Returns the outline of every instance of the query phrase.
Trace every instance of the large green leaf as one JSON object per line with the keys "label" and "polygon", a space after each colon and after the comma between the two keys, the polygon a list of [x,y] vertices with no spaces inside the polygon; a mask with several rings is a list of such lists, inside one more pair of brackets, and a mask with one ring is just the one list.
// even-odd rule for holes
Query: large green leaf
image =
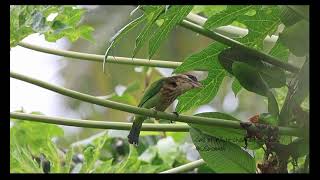
{"label": "large green leaf", "polygon": [[189,14],[193,7],[193,6],[186,5],[180,6],[181,5],[176,5],[169,8],[171,9],[168,10],[163,18],[164,20],[163,24],[160,27],[153,35],[149,41],[149,60],[154,55],[156,51],[160,46],[161,43],[166,39],[169,34],[170,31],[179,23]]}
{"label": "large green leaf", "polygon": [[231,74],[234,74],[232,70],[232,66],[234,62],[239,61],[239,62],[243,62],[249,65],[257,71],[261,76],[261,77],[267,84],[270,88],[279,88],[285,85],[286,81],[285,72],[281,69],[275,66],[262,62],[260,58],[256,56],[238,49],[230,48],[223,51],[219,54],[219,61],[220,63],[224,68],[226,70]]}
{"label": "large green leaf", "polygon": [[304,56],[308,54],[309,54],[309,22],[305,21],[306,20],[302,20],[297,23],[285,29],[279,36],[280,40],[284,45],[288,47],[293,54],[297,56]]}
{"label": "large green leaf", "polygon": [[147,22],[145,26],[136,39],[135,46],[134,50],[133,51],[132,57],[134,57],[141,48],[143,45],[153,33],[152,32],[153,26],[155,26],[155,22],[163,12],[165,7],[163,6],[155,6],[155,9],[149,13],[145,12],[145,16],[147,16]]}
{"label": "large green leaf", "polygon": [[200,89],[194,89],[187,92],[178,98],[179,102],[177,106],[176,111],[181,112],[186,111],[197,106],[210,102],[215,96],[219,88],[222,81],[226,74],[225,70],[221,66],[217,60],[218,54],[227,47],[226,46],[218,43],[213,43],[203,50],[188,57],[174,72],[177,73],[185,72],[199,68],[206,70],[208,70],[208,76],[205,80],[201,81],[203,87]]}
{"label": "large green leaf", "polygon": [[[241,129],[237,129],[209,126],[189,123],[190,126],[194,128],[198,129],[202,131],[202,133],[207,134],[216,138],[229,142],[236,144],[240,146],[245,146],[244,138],[246,135],[246,131]],[[236,121],[240,123],[240,120],[237,119],[227,114],[218,112],[207,112],[198,114],[194,115],[197,116],[215,118],[233,121]],[[263,143],[261,144],[260,142],[260,144],[254,141],[249,140],[248,143],[248,148],[251,149],[257,149],[261,147]]]}
{"label": "large green leaf", "polygon": [[266,36],[271,34],[277,30],[277,28],[281,21],[279,16],[281,12],[281,9],[277,6],[267,6],[265,7],[260,7],[262,8],[257,7],[255,8],[256,12],[255,15],[251,16],[247,15],[242,15],[237,18],[237,21],[244,24],[248,29],[249,31],[247,35],[241,39],[240,38],[240,42],[241,42],[248,46],[253,47],[257,49],[262,49],[263,41],[266,37]]}
{"label": "large green leaf", "polygon": [[279,7],[283,10],[282,11],[280,15],[280,18],[283,24],[287,27],[288,27],[294,24],[302,19],[302,16],[300,15],[295,11],[288,6],[286,5],[287,6],[283,6]]}
{"label": "large green leaf", "polygon": [[294,11],[306,20],[310,21],[309,20],[309,5],[288,5],[288,8],[292,9]]}
{"label": "large green leaf", "polygon": [[262,77],[261,72],[256,70],[255,68],[245,63],[241,62],[234,62],[232,65],[232,70],[234,74],[234,75],[238,80],[242,87],[249,91],[256,93],[260,95],[265,96],[268,98],[268,110],[272,115],[277,116],[278,116],[279,112],[278,105],[276,100],[273,94],[270,90],[270,88],[266,82]]}
{"label": "large green leaf", "polygon": [[141,16],[135,19],[122,28],[112,37],[110,41],[111,43],[107,50],[105,54],[105,60],[108,57],[109,53],[109,52],[115,45],[119,43],[121,39],[127,35],[130,31],[134,29],[146,19],[146,16],[144,15]]}
{"label": "large green leaf", "polygon": [[271,56],[276,57],[282,61],[287,62],[288,62],[289,53],[290,53],[289,49],[281,43],[282,42],[278,40],[274,46],[269,53]]}
{"label": "large green leaf", "polygon": [[251,5],[228,5],[226,9],[218,13],[213,15],[208,18],[204,25],[204,27],[208,29],[213,29],[222,26],[231,24],[234,20],[236,20],[239,15],[243,15],[244,14],[251,9],[252,9],[253,6]]}
{"label": "large green leaf", "polygon": [[243,87],[249,91],[259,94],[259,95],[266,96],[269,89],[267,85],[263,80],[261,76],[257,70],[253,67],[242,62],[234,62],[232,65],[232,70],[234,74],[235,77],[237,78],[241,85]]}
{"label": "large green leaf", "polygon": [[239,146],[229,142],[208,135],[203,133],[199,130],[191,127],[190,132],[192,140],[195,145],[201,156],[208,165],[211,168],[217,173],[255,173],[256,170],[255,165],[255,159],[251,156]]}

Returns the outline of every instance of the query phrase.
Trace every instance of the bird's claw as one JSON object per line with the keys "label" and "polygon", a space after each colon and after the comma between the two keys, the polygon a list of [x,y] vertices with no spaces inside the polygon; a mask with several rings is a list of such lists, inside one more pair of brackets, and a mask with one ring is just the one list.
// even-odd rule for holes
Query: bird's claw
{"label": "bird's claw", "polygon": [[[179,117],[179,113],[175,111],[173,112],[171,112],[177,116],[175,117]],[[170,120],[171,123],[174,123],[172,122],[174,121]]]}
{"label": "bird's claw", "polygon": [[175,114],[177,117],[179,117],[179,113],[175,111],[171,113]]}

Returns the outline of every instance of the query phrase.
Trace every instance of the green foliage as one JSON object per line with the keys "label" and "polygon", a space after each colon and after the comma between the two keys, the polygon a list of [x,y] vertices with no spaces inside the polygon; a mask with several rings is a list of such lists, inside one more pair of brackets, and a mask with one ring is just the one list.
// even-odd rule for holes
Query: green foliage
{"label": "green foliage", "polygon": [[59,172],[62,167],[59,160],[60,153],[52,139],[63,136],[63,130],[56,125],[41,123],[37,123],[12,119],[11,121],[15,124],[10,129],[10,159],[11,172],[43,172],[42,169],[35,159],[38,158],[44,154],[46,159],[51,162],[51,172]]}
{"label": "green foliage", "polygon": [[191,10],[192,10],[193,6],[173,6],[167,11],[163,18],[165,20],[164,21],[160,27],[159,30],[154,33],[149,42],[149,60],[154,55],[156,51],[160,46],[164,39],[166,39],[170,31],[171,32],[172,31],[174,27],[184,19],[186,15],[188,15]]}
{"label": "green foliage", "polygon": [[[190,126],[199,130],[203,133],[211,136],[237,145],[241,147],[245,146],[244,138],[246,134],[245,130],[239,129],[234,129],[219,127],[210,127],[205,125],[193,124],[189,124]],[[206,112],[208,113],[204,113],[196,114],[196,116],[207,117],[216,118],[226,120],[236,121],[240,122],[241,121],[227,114],[218,112]],[[261,145],[261,142],[256,142],[256,140],[253,140],[253,141],[249,139],[248,144],[248,148],[251,149],[257,149],[261,147],[263,143]]]}
{"label": "green foliage", "polygon": [[225,5],[201,5],[203,6],[199,5],[197,5],[193,8],[192,12],[197,14],[201,14],[202,16],[202,14],[207,17],[209,17],[218,13],[226,9],[228,7]]}
{"label": "green foliage", "polygon": [[[255,56],[251,54],[238,49],[230,48],[223,51],[219,54],[219,62],[229,73],[234,75],[234,73],[232,69],[234,62],[238,61],[246,63],[246,64],[255,69],[255,70],[267,84],[270,88],[278,88],[284,86],[286,82],[286,79],[284,71],[276,66],[270,65],[259,60],[260,58]],[[271,51],[275,53],[277,49]]]}
{"label": "green foliage", "polygon": [[234,79],[232,83],[232,90],[235,96],[237,96],[238,92],[242,89],[242,87],[238,80],[235,78]]}
{"label": "green foliage", "polygon": [[213,29],[218,27],[231,24],[234,20],[236,20],[238,16],[245,14],[248,10],[252,9],[253,6],[251,5],[234,5],[232,6],[226,6],[228,7],[224,10],[212,16],[205,22],[204,27],[209,29]]}
{"label": "green foliage", "polygon": [[252,16],[248,15],[242,15],[237,18],[237,21],[247,26],[249,33],[239,41],[250,47],[256,48],[261,50],[263,46],[262,47],[263,41],[267,35],[272,35],[277,29],[281,21],[279,15],[281,12],[280,8],[277,6],[271,6],[261,7],[257,6],[255,10],[256,11],[255,15]]}
{"label": "green foliage", "polygon": [[200,83],[204,86],[200,89],[196,89],[189,91],[183,95],[178,98],[179,102],[176,108],[176,112],[182,112],[206,103],[210,102],[217,93],[220,85],[226,73],[223,68],[217,61],[218,54],[227,47],[223,45],[218,43],[213,43],[203,50],[199,52],[192,55],[185,60],[182,65],[177,68],[174,72],[177,73],[186,72],[194,69],[195,68],[199,68],[203,69],[208,70],[208,77]]}
{"label": "green foliage", "polygon": [[235,76],[239,81],[242,87],[243,87],[247,90],[258,94],[264,96],[268,97],[268,110],[272,115],[277,116],[279,115],[279,111],[277,102],[267,83],[262,77],[262,76],[259,71],[257,71],[254,67],[241,62],[234,62],[232,66],[232,70]]}
{"label": "green foliage", "polygon": [[297,23],[285,29],[279,36],[280,40],[284,45],[288,47],[293,54],[297,56],[305,56],[309,51],[309,22],[305,21],[306,20],[302,20]]}
{"label": "green foliage", "polygon": [[[74,6],[44,6],[22,5],[14,5],[10,7],[10,47],[14,47],[22,40],[29,35],[33,33],[37,33],[44,34],[46,40],[50,42],[54,42],[63,37],[68,38],[72,43],[81,37],[82,38],[93,42],[94,40],[91,33],[94,29],[90,26],[86,25],[80,25],[79,23],[85,11],[84,9]],[[56,14],[55,18],[51,20],[47,17]]]}
{"label": "green foliage", "polygon": [[274,46],[269,53],[272,56],[276,57],[281,60],[285,62],[289,62],[288,61],[289,52],[290,52],[288,48],[281,43],[282,42],[278,40]]}
{"label": "green foliage", "polygon": [[[161,44],[168,36],[171,31],[175,28],[177,24],[181,22],[189,13],[192,10],[193,6],[185,6],[176,5],[166,8],[163,6],[142,6],[144,14],[130,23],[125,26],[115,34],[115,35],[111,40],[111,44],[108,48],[105,54],[105,60],[109,54],[110,50],[129,32],[143,23],[146,23],[141,32],[136,39],[135,47],[133,51],[133,56],[135,56],[147,40],[150,39],[148,44],[149,46],[149,59],[154,55],[159,48]],[[158,26],[158,28],[153,28]]]}
{"label": "green foliage", "polygon": [[190,131],[193,143],[194,143],[201,156],[208,165],[211,168],[217,173],[255,173],[255,162],[252,156],[251,156],[245,151],[238,146],[230,142],[225,141],[203,133],[193,127]]}

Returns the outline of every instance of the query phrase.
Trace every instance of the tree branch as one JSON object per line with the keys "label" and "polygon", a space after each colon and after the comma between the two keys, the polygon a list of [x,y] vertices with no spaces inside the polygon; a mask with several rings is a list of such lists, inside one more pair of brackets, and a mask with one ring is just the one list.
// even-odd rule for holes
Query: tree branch
{"label": "tree branch", "polygon": [[254,55],[261,58],[261,60],[268,63],[282,68],[288,71],[296,73],[300,70],[296,67],[292,65],[281,61],[276,58],[264,53],[252,48],[248,47],[244,45],[239,42],[227,37],[215,32],[205,29],[201,26],[191,22],[187,20],[183,20],[180,24],[181,26],[203,35],[221,43],[229,46],[235,48],[241,49]]}
{"label": "tree branch", "polygon": [[[96,62],[103,63],[104,57],[104,55],[99,55],[93,54],[83,53],[72,51],[54,49],[40,46],[24,42],[19,42],[18,45],[22,47],[41,52],[51,54],[67,57],[72,58],[79,59]],[[118,57],[114,56],[108,56],[107,61],[107,63],[124,64],[128,65],[143,66],[158,67],[167,68],[171,68],[175,69],[176,68],[182,64],[181,62],[165,61],[161,60],[153,60],[137,58]],[[198,70],[202,70],[200,69],[195,69]]]}
{"label": "tree branch", "polygon": [[[71,126],[90,128],[107,129],[126,130],[130,130],[133,123],[115,122],[98,121],[90,120],[85,120],[66,118],[41,115],[30,114],[15,112],[11,112],[10,114],[10,118],[12,118],[22,120],[26,120],[30,121],[46,123],[62,125]],[[183,132],[188,132],[190,127],[186,124],[160,124],[144,123],[141,130],[144,131],[162,131]]]}
{"label": "tree branch", "polygon": [[[160,119],[165,119],[173,121],[177,121],[182,122],[199,124],[216,126],[230,128],[242,129],[239,122],[221,119],[196,116],[191,116],[181,115],[177,116],[172,113],[159,112],[155,113],[155,111],[150,109],[142,108],[137,107],[108,100],[103,100],[90,95],[85,94],[75,91],[61,87],[36,79],[14,72],[10,72],[10,77],[24,81],[44,88],[58,93],[63,95],[87,102],[118,110],[136,114],[143,115]],[[283,135],[302,136],[302,131],[296,128],[283,127],[279,127],[279,133]]]}
{"label": "tree branch", "polygon": [[184,165],[182,165],[178,167],[173,168],[166,171],[160,172],[163,173],[179,173],[184,172],[195,169],[196,168],[206,163],[205,162],[203,159],[199,159],[201,160],[198,160],[188,163]]}

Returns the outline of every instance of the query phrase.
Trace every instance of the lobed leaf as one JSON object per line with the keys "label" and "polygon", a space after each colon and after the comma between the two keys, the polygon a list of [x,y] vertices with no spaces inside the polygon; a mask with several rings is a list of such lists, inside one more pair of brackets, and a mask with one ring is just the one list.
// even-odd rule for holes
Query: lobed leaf
{"label": "lobed leaf", "polygon": [[249,47],[253,47],[257,49],[262,49],[263,45],[263,42],[266,37],[266,36],[271,34],[277,30],[277,28],[281,21],[280,20],[279,16],[281,11],[279,7],[275,6],[271,6],[265,7],[256,6],[255,8],[256,14],[251,16],[247,15],[242,15],[237,18],[237,21],[243,24],[247,27],[249,31],[247,35],[239,40],[241,42]]}
{"label": "lobed leaf", "polygon": [[221,66],[217,61],[218,54],[227,47],[226,46],[218,43],[213,43],[201,51],[192,55],[186,59],[184,61],[179,67],[175,69],[174,73],[180,73],[189,71],[198,68],[208,70],[208,77],[200,83],[204,86],[200,89],[194,89],[187,92],[179,97],[178,98],[179,102],[176,109],[177,112],[181,112],[186,111],[197,106],[210,102],[214,97],[217,93],[220,85],[222,81],[226,74],[225,70]]}
{"label": "lobed leaf", "polygon": [[249,11],[249,10],[253,8],[253,6],[251,5],[229,5],[225,10],[221,11],[218,13],[213,15],[208,18],[204,25],[204,27],[208,29],[213,29],[222,26],[231,24],[234,20],[236,20],[238,16],[242,15]]}
{"label": "lobed leaf", "polygon": [[169,8],[164,17],[163,16],[164,21],[160,28],[153,35],[149,41],[149,58],[150,60],[160,46],[161,43],[166,39],[169,34],[170,31],[179,23],[189,14],[193,7],[194,6],[187,5],[179,6],[181,5],[176,5]]}

